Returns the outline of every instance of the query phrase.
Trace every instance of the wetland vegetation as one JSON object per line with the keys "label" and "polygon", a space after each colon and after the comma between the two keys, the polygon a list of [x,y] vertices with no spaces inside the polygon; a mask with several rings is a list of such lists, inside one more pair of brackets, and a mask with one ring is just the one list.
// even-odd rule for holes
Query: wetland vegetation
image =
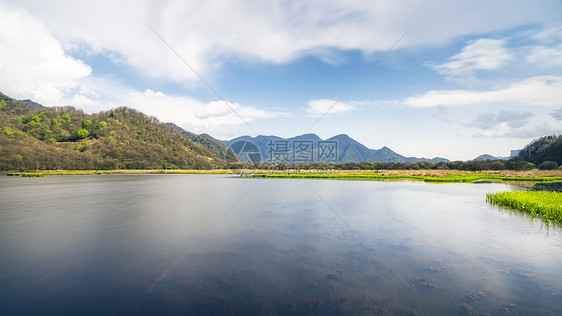
{"label": "wetland vegetation", "polygon": [[296,173],[292,174],[260,173],[256,173],[247,175],[248,177],[265,178],[289,178],[312,179],[328,179],[351,180],[395,181],[418,181],[440,183],[466,183],[489,182],[507,182],[511,183],[522,182],[557,182],[562,181],[562,176],[546,175],[524,176],[511,176],[494,173],[446,173],[442,176],[428,175],[421,175],[409,174],[405,172],[402,174],[386,174],[374,173],[354,174],[336,173],[332,174],[320,173]]}
{"label": "wetland vegetation", "polygon": [[539,217],[547,221],[550,221],[556,223],[562,223],[562,192],[546,191],[505,191],[507,192],[487,193],[487,201],[494,204],[511,208],[527,213],[535,217]]}

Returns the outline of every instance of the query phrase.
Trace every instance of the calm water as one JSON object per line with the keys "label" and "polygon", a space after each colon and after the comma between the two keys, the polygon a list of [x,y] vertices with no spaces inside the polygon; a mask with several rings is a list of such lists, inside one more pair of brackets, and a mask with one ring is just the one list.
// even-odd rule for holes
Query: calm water
{"label": "calm water", "polygon": [[43,315],[112,314],[230,314],[251,315],[306,314],[327,315],[354,314],[425,315],[536,314],[553,315],[562,313],[562,230],[513,212],[486,205],[484,193],[518,188],[500,184],[428,184],[424,183],[270,179],[244,179],[237,177],[209,175],[106,175],[102,176],[53,176],[42,178],[0,177],[0,314],[5,315],[39,314]]}

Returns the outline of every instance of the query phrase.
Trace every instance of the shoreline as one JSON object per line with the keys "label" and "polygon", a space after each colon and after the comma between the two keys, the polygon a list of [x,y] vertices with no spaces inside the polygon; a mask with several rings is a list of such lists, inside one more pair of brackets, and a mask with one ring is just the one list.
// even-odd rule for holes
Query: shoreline
{"label": "shoreline", "polygon": [[242,170],[236,169],[232,170],[224,169],[197,170],[193,169],[177,169],[163,170],[153,169],[147,170],[119,169],[117,170],[47,170],[16,172],[2,172],[8,176],[31,177],[41,177],[53,175],[93,175],[116,174],[229,174],[252,178],[266,178],[315,179],[348,180],[395,181],[418,181],[438,183],[467,183],[490,182],[535,183],[545,183],[562,182],[562,170],[548,170],[514,171],[509,170],[499,171],[469,171],[447,170],[291,170],[287,171],[271,170]]}

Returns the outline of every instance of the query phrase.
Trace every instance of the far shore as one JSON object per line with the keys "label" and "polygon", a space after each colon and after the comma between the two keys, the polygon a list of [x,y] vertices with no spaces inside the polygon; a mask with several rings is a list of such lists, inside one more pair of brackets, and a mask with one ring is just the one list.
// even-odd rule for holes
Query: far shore
{"label": "far shore", "polygon": [[489,170],[485,171],[434,170],[337,170],[333,169],[323,170],[299,169],[278,170],[248,169],[214,169],[208,170],[180,169],[120,170],[44,170],[17,172],[5,172],[8,176],[39,177],[55,175],[91,175],[114,174],[223,174],[242,175],[250,177],[277,178],[310,178],[343,179],[388,180],[415,180],[445,182],[472,182],[482,180],[520,181],[529,182],[543,182],[562,181],[562,170],[541,170],[519,171],[508,170],[496,171]]}

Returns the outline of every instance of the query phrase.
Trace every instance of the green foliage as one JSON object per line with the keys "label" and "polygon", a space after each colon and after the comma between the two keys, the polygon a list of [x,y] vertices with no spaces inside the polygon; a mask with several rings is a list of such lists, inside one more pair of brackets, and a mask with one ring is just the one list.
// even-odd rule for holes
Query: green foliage
{"label": "green foliage", "polygon": [[98,125],[100,129],[101,129],[107,126],[107,122],[103,121],[100,121]]}
{"label": "green foliage", "polygon": [[535,140],[529,144],[522,150],[520,151],[519,156],[528,161],[538,165],[546,161],[555,161],[558,165],[562,165],[562,135],[550,135]]}
{"label": "green foliage", "polygon": [[80,139],[86,138],[88,135],[89,134],[88,130],[84,129],[80,129],[76,131],[76,136]]}
{"label": "green foliage", "polygon": [[55,118],[54,117],[51,121],[52,126],[55,128],[57,128],[61,126],[62,124]]}
{"label": "green foliage", "polygon": [[1,99],[0,102],[0,110],[3,110],[6,106],[5,100],[3,99]]}
{"label": "green foliage", "polygon": [[558,223],[562,223],[562,192],[537,191],[514,191],[510,192],[487,193],[487,201],[493,204],[509,207],[520,211],[528,213],[533,216],[542,218],[546,220]]}
{"label": "green foliage", "polygon": [[92,122],[89,120],[84,120],[82,123],[82,125],[83,129],[88,130],[92,127]]}

